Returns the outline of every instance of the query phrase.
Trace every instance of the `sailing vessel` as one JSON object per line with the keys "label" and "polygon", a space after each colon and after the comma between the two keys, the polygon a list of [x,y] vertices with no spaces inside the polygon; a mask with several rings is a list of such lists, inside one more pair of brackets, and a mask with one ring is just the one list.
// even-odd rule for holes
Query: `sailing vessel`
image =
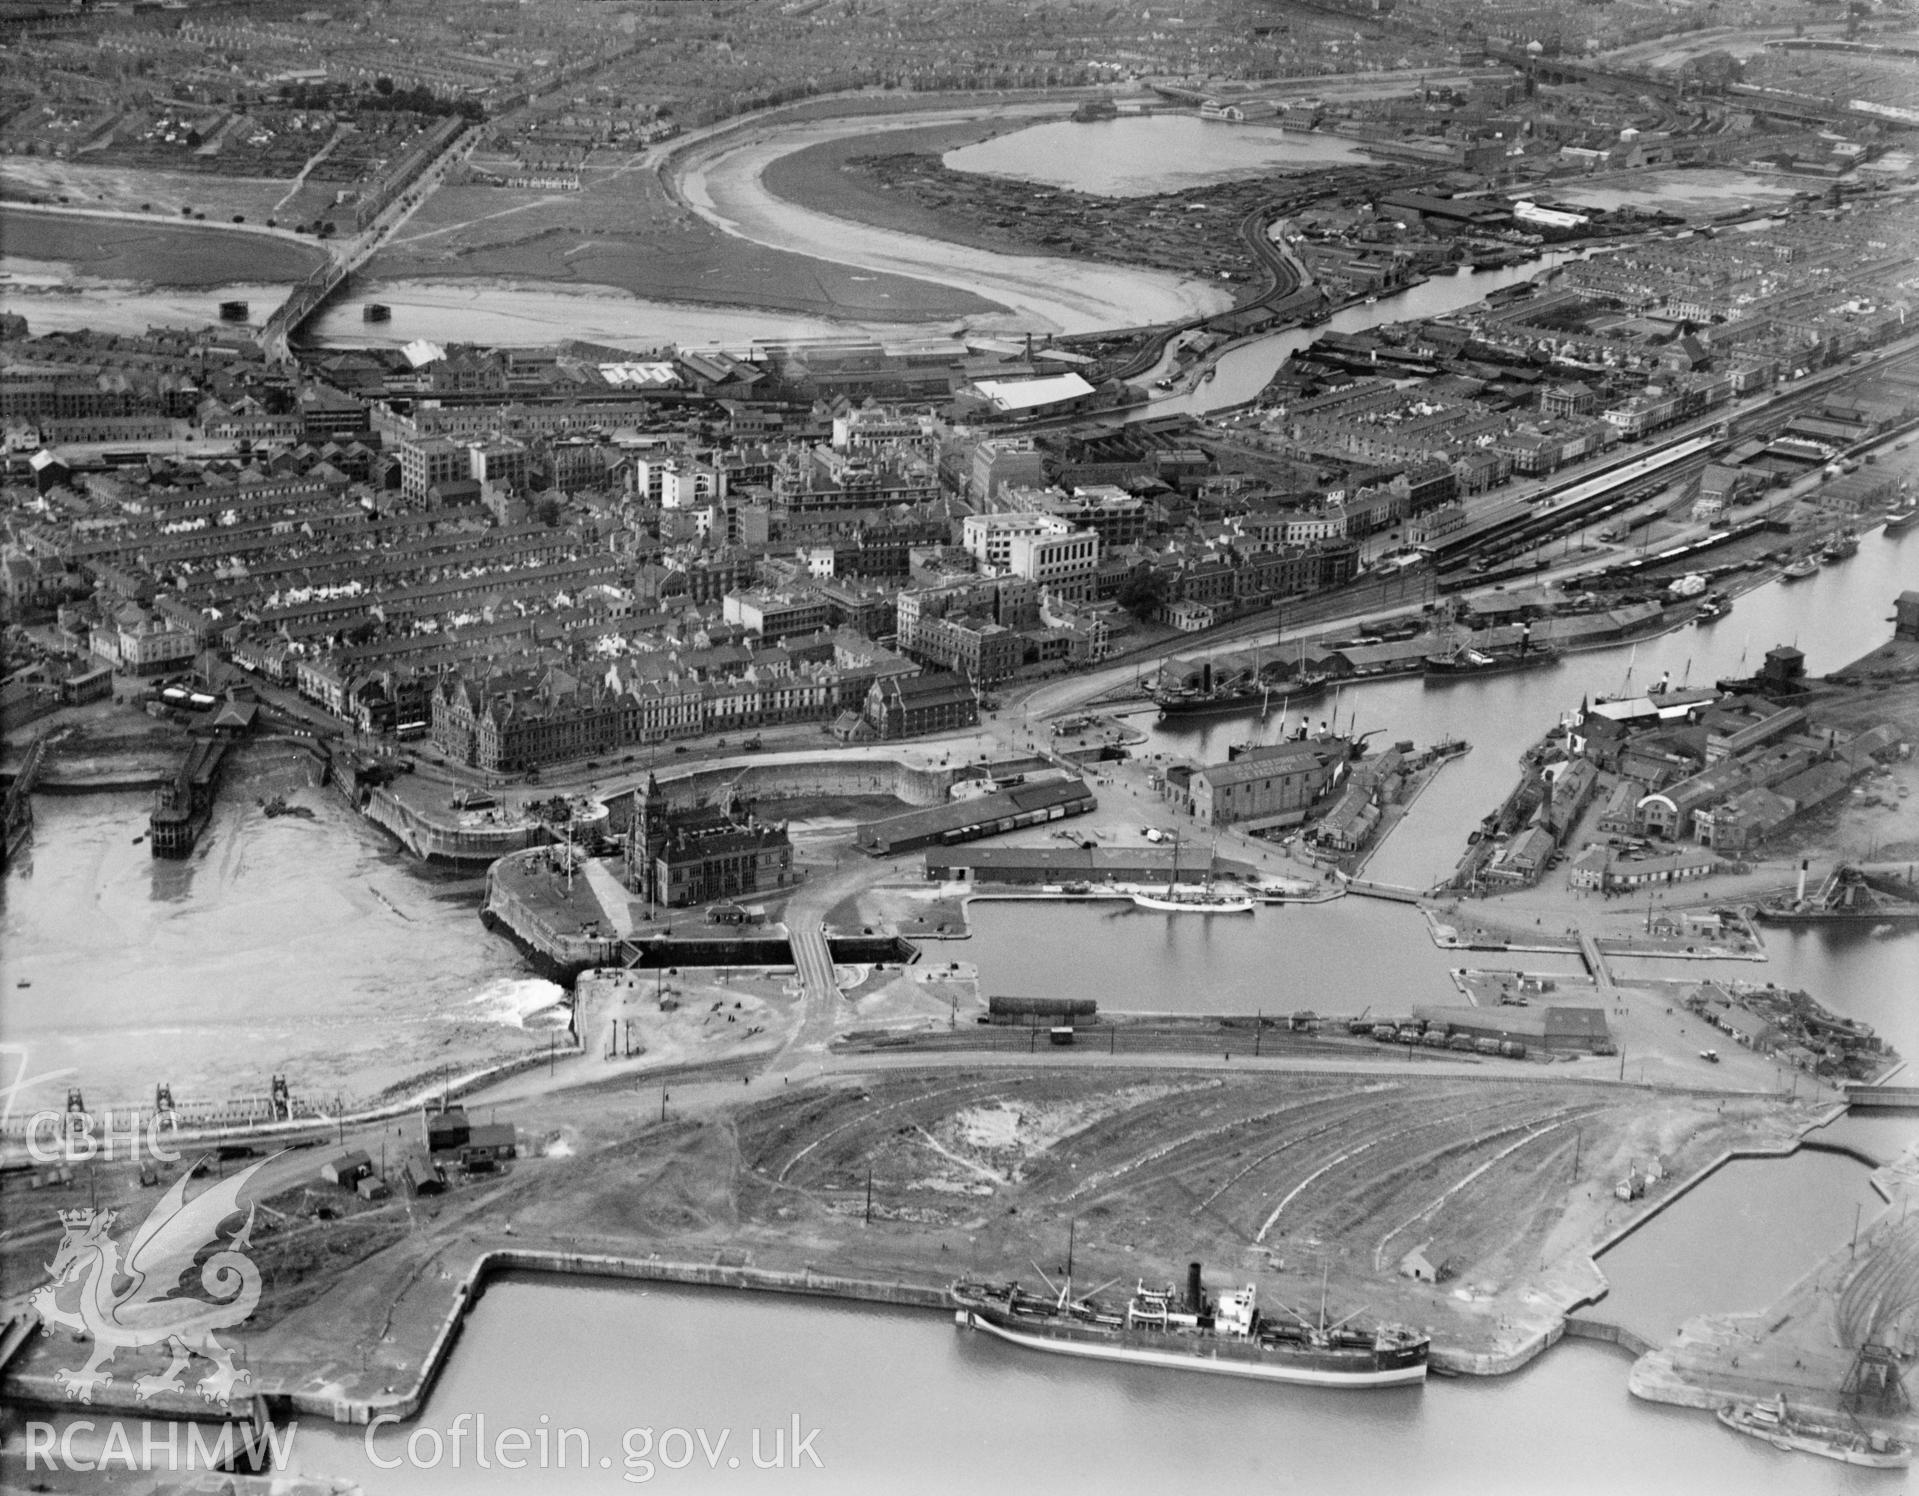
{"label": "sailing vessel", "polygon": [[1173,867],[1164,893],[1132,892],[1132,900],[1139,907],[1163,912],[1217,914],[1252,913],[1256,907],[1256,901],[1248,895],[1232,895],[1216,892],[1211,882],[1210,873],[1200,889],[1194,892],[1178,888],[1179,838],[1175,834],[1173,846]]}

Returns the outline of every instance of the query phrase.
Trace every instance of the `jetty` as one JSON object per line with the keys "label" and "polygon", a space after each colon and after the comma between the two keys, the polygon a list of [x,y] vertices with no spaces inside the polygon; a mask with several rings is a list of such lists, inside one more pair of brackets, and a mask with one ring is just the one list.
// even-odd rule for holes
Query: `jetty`
{"label": "jetty", "polygon": [[149,842],[155,857],[182,858],[189,856],[211,815],[228,743],[212,739],[195,739],[173,778],[159,789],[149,820]]}

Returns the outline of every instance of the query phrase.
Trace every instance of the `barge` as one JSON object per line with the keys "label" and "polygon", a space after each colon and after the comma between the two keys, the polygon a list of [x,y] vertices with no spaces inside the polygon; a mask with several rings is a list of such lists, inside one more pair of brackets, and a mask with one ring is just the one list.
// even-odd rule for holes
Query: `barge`
{"label": "barge", "polygon": [[1212,1299],[1202,1289],[1200,1264],[1192,1264],[1183,1300],[1172,1287],[1151,1290],[1141,1282],[1123,1312],[1108,1311],[1091,1298],[1074,1298],[1069,1281],[1053,1296],[1032,1293],[1016,1283],[995,1286],[961,1281],[952,1287],[956,1324],[1028,1349],[1109,1361],[1307,1385],[1370,1388],[1423,1383],[1426,1378],[1430,1338],[1410,1328],[1386,1325],[1361,1330],[1347,1320],[1328,1326],[1323,1311],[1317,1325],[1294,1313],[1285,1321],[1265,1317],[1256,1306],[1256,1286],[1249,1284]]}

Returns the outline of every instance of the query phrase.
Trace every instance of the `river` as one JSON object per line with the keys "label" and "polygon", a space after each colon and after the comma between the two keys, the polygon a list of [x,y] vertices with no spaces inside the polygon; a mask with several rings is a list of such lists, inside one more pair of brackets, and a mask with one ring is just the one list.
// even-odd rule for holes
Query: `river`
{"label": "river", "polygon": [[1437,317],[1477,303],[1501,287],[1535,277],[1581,254],[1556,250],[1525,264],[1476,272],[1437,275],[1402,292],[1381,296],[1376,302],[1353,305],[1335,314],[1324,327],[1297,327],[1249,338],[1217,357],[1214,377],[1193,391],[1156,397],[1128,412],[1128,423],[1177,415],[1200,415],[1245,404],[1256,398],[1288,357],[1307,348],[1326,329],[1352,335],[1378,325]]}
{"label": "river", "polygon": [[[1654,685],[1667,672],[1675,683],[1701,684],[1758,669],[1768,648],[1791,643],[1805,652],[1808,672],[1817,676],[1842,667],[1888,636],[1891,601],[1919,575],[1919,531],[1896,536],[1876,532],[1862,538],[1858,554],[1803,581],[1769,583],[1740,597],[1730,614],[1706,626],[1690,627],[1640,643],[1574,654],[1547,670],[1432,686],[1417,676],[1369,684],[1314,701],[1305,712],[1315,727],[1337,710],[1342,727],[1352,720],[1361,733],[1378,728],[1375,745],[1409,738],[1423,746],[1455,736],[1472,743],[1472,753],[1447,765],[1366,868],[1369,878],[1424,888],[1451,872],[1475,823],[1499,804],[1515,782],[1517,757],[1581,699]],[[1139,752],[1218,762],[1234,742],[1276,740],[1283,729],[1276,701],[1273,717],[1262,723],[1255,714],[1210,718],[1193,727],[1162,725],[1149,708],[1129,720],[1148,735]],[[1409,582],[1408,607],[1416,606],[1422,594]]]}
{"label": "river", "polygon": [[968,319],[977,328],[1068,333],[1182,320],[1227,309],[1231,298],[1214,283],[1142,268],[980,250],[892,230],[851,224],[814,209],[772,196],[761,179],[767,164],[778,156],[853,133],[879,135],[886,131],[1034,113],[1030,107],[927,112],[899,118],[829,119],[740,132],[697,147],[687,158],[678,180],[679,193],[694,210],[723,231],[761,244],[963,288],[1012,310],[1006,315]]}

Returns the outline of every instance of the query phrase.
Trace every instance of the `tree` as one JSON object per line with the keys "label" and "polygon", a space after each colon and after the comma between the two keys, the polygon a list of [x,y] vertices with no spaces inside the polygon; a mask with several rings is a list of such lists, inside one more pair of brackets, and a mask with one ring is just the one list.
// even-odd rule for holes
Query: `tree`
{"label": "tree", "polygon": [[375,79],[374,87],[376,92],[385,98],[391,96],[395,90],[395,85],[392,79],[386,76],[381,76]]}
{"label": "tree", "polygon": [[1153,617],[1166,600],[1167,586],[1165,578],[1157,572],[1150,569],[1143,569],[1127,579],[1117,593],[1117,601],[1138,618],[1147,619]]}

